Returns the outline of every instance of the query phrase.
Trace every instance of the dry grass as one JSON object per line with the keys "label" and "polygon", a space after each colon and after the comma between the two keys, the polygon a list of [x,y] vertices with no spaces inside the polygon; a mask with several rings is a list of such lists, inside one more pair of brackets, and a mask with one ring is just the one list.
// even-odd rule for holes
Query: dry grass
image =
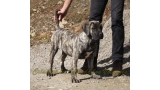
{"label": "dry grass", "polygon": [[[62,7],[64,0],[30,0],[30,33],[31,31],[30,37],[31,35],[30,40],[31,45],[37,44],[45,42],[50,42],[51,32],[52,31],[54,30],[54,26],[53,18],[54,12],[57,8],[60,9]],[[79,23],[85,20],[88,20],[89,16],[90,8],[90,0],[73,0],[73,1],[65,18],[64,18],[68,23],[64,26],[68,28],[72,28],[74,27],[74,29],[79,27]],[[106,22],[105,21],[109,19],[110,15],[110,0],[109,0],[105,10],[104,17],[102,23],[102,24]],[[125,9],[130,9],[130,0],[125,0]],[[74,26],[72,26],[73,24]]]}

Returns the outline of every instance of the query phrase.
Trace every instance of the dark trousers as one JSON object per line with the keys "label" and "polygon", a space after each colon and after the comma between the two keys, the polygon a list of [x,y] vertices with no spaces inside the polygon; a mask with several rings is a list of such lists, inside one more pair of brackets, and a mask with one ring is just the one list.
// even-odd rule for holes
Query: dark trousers
{"label": "dark trousers", "polygon": [[[112,27],[111,25],[112,31],[112,60],[114,61],[118,60],[122,61],[123,59],[123,48],[124,38],[124,34],[123,17],[124,1],[125,0],[111,0],[111,17]],[[108,1],[109,0],[91,0],[90,15],[89,21],[95,20],[101,22],[102,22],[102,19],[105,8]],[[99,41],[97,41],[98,47],[94,55],[95,55],[94,60],[94,66],[97,65],[97,61],[99,48]],[[87,61],[85,61],[84,66],[87,66]]]}

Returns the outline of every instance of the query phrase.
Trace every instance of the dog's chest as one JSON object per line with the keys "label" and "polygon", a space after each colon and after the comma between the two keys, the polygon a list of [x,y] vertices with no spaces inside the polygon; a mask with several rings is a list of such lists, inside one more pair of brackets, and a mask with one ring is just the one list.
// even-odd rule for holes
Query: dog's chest
{"label": "dog's chest", "polygon": [[93,52],[94,51],[87,52],[85,51],[81,53],[79,59],[85,59],[89,57]]}
{"label": "dog's chest", "polygon": [[86,58],[87,58],[94,52],[92,51],[88,52],[86,52],[85,57]]}

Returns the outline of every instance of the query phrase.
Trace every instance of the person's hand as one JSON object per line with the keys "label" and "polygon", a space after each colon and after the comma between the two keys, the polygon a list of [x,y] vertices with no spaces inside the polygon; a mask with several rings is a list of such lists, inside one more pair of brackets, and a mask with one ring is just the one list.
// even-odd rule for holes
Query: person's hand
{"label": "person's hand", "polygon": [[[69,7],[72,1],[73,0],[65,0],[64,4],[62,8],[62,10],[61,8],[58,12],[58,17],[59,21],[61,21],[67,13]],[[56,20],[55,15],[54,17],[54,23]]]}
{"label": "person's hand", "polygon": [[[59,15],[58,19],[59,21],[63,21],[62,20],[65,16],[67,14],[67,10],[66,10],[62,8],[62,10],[61,8],[58,12],[58,17]],[[56,20],[55,15],[54,17],[54,23]]]}

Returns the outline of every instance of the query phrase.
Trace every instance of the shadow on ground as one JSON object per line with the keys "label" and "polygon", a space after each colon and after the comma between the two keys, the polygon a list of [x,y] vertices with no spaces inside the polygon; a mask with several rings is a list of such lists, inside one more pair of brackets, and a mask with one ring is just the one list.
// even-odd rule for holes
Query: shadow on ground
{"label": "shadow on ground", "polygon": [[[101,75],[102,77],[106,77],[111,76],[111,71],[107,69],[112,67],[112,64],[109,65],[107,65],[103,67],[98,67],[98,69],[96,73],[97,74]],[[130,67],[126,67],[128,68],[123,69],[122,74],[123,75],[131,76],[130,75]],[[111,57],[111,56],[107,58],[99,61],[97,64],[102,64],[110,61],[111,59],[112,61]],[[123,58],[123,65],[127,63],[130,63],[130,54],[127,58]],[[124,54],[130,52],[130,45],[126,45],[128,46],[124,47]]]}

